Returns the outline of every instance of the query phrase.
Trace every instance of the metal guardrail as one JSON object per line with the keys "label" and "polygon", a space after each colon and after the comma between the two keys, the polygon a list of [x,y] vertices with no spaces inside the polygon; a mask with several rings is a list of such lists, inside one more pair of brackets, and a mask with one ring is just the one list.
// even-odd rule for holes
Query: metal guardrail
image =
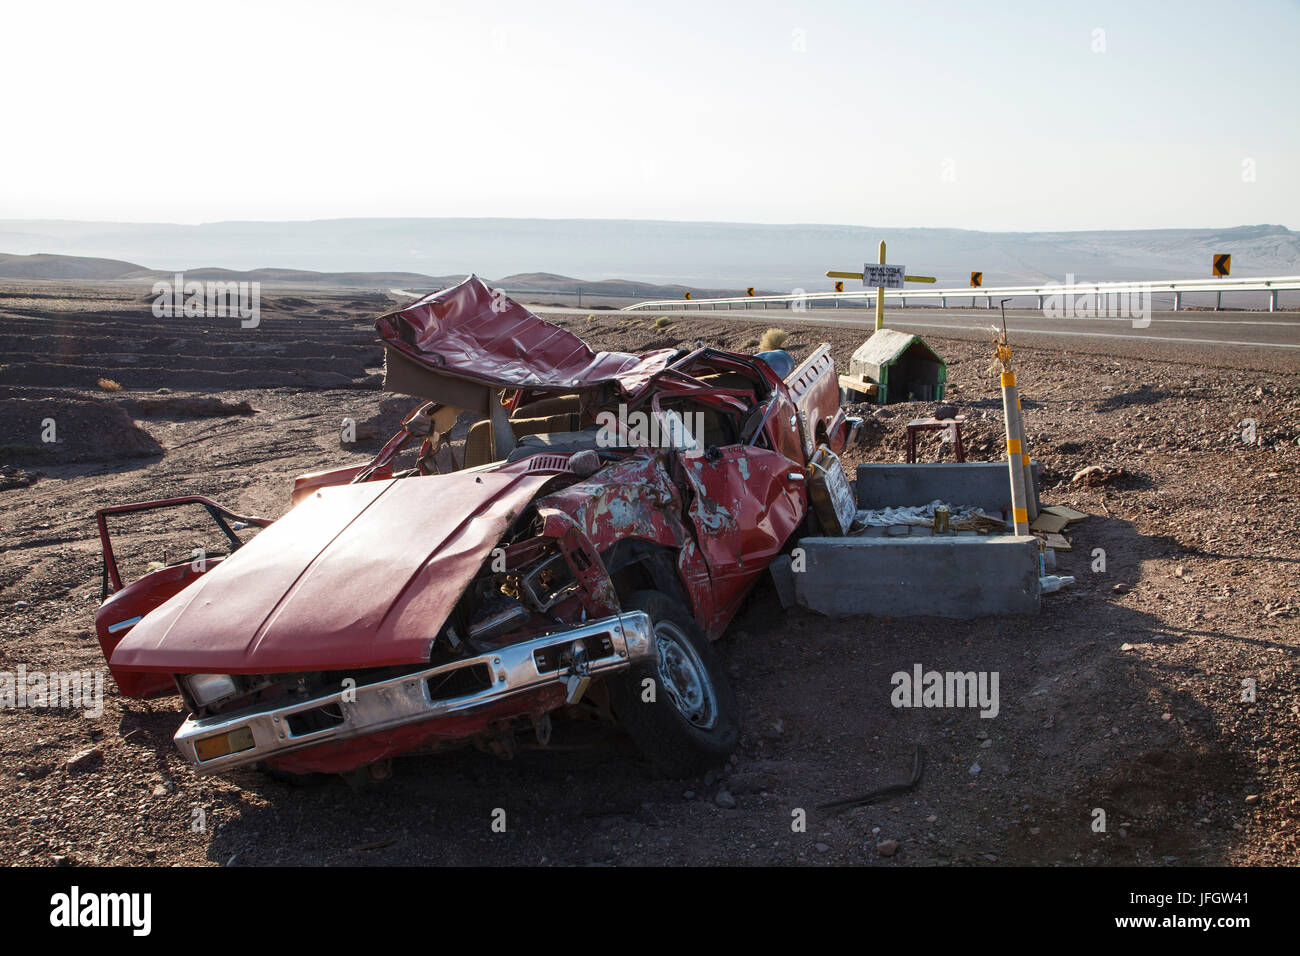
{"label": "metal guardrail", "polygon": [[[983,298],[987,308],[992,309],[997,298],[1037,297],[1040,310],[1046,297],[1068,295],[1119,295],[1169,293],[1174,294],[1174,311],[1181,309],[1183,293],[1218,292],[1217,308],[1222,306],[1222,292],[1269,292],[1269,312],[1277,311],[1278,291],[1300,291],[1300,276],[1143,281],[1054,283],[1043,285],[969,288],[964,287],[916,290],[887,290],[884,294],[886,302],[894,301],[906,306],[906,299],[939,300],[941,307],[947,307],[947,299],[971,299],[972,308],[978,299]],[[833,302],[836,308],[841,300],[852,302],[864,300],[874,304],[876,293],[873,288],[850,292],[812,292],[775,295],[694,299],[650,300],[625,307],[620,311],[655,310],[682,310],[757,305],[767,308],[770,303],[792,306],[796,302]]]}

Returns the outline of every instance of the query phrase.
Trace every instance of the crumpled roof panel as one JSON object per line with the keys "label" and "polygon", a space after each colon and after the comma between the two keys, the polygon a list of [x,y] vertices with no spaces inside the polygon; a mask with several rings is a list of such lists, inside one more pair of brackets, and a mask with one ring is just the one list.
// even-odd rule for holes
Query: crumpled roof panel
{"label": "crumpled roof panel", "polygon": [[613,382],[629,395],[639,392],[677,353],[670,348],[639,355],[617,352],[594,352],[573,333],[547,322],[472,275],[457,286],[431,294],[410,305],[381,316],[375,325],[384,344],[435,372],[498,387],[568,390]]}

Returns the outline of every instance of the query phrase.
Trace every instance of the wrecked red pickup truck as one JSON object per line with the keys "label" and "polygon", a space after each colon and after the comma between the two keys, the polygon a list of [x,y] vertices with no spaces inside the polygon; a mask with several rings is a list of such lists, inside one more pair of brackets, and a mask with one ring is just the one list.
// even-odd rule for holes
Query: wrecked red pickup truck
{"label": "wrecked red pickup truck", "polygon": [[[96,617],[97,635],[118,687],[129,698],[180,693],[191,711],[174,740],[201,775],[253,764],[285,773],[333,772],[383,778],[394,755],[472,743],[509,754],[521,731],[549,740],[552,716],[584,711],[619,721],[644,754],[668,775],[693,774],[731,753],[738,736],[736,700],[711,648],[767,566],[811,519],[808,490],[812,457],[840,451],[856,423],[842,414],[829,347],[817,348],[798,368],[784,351],[747,355],[706,347],[632,354],[598,352],[472,277],[376,320],[386,352],[385,387],[422,401],[370,464],[304,475],[296,480],[290,510],[276,521],[240,516],[201,496],[125,505],[98,512],[107,596]],[[116,514],[189,504],[205,507],[231,543],[229,555],[162,567],[123,587],[107,523]],[[450,435],[472,419],[463,443]],[[236,532],[261,527],[248,541]]]}

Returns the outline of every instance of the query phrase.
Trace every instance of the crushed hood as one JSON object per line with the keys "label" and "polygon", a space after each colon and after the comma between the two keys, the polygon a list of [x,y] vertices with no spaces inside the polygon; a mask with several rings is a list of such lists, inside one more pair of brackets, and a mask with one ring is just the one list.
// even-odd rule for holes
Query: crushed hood
{"label": "crushed hood", "polygon": [[639,355],[615,352],[594,352],[574,334],[542,319],[472,275],[456,286],[427,296],[410,305],[379,317],[375,326],[391,358],[394,353],[430,372],[494,387],[565,391],[611,383],[630,398],[645,388],[651,378],[663,370],[677,351],[670,348]]}
{"label": "crushed hood", "polygon": [[174,673],[258,673],[354,669],[428,662],[436,634],[464,590],[512,522],[547,480],[545,475],[486,473],[404,478],[319,489],[190,586],[147,615],[116,647],[109,662],[115,668]]}

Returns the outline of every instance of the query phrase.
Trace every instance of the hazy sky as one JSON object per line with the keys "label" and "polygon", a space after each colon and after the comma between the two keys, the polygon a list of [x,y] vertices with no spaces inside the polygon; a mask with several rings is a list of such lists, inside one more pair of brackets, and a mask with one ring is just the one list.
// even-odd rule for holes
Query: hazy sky
{"label": "hazy sky", "polygon": [[54,2],[6,4],[0,82],[6,94],[0,129],[0,218],[63,218],[184,222],[384,216],[584,217],[839,223],[1011,230],[1222,226],[1269,222],[1300,229],[1300,3],[1270,2],[884,3],[535,2],[365,0],[361,2]]}

